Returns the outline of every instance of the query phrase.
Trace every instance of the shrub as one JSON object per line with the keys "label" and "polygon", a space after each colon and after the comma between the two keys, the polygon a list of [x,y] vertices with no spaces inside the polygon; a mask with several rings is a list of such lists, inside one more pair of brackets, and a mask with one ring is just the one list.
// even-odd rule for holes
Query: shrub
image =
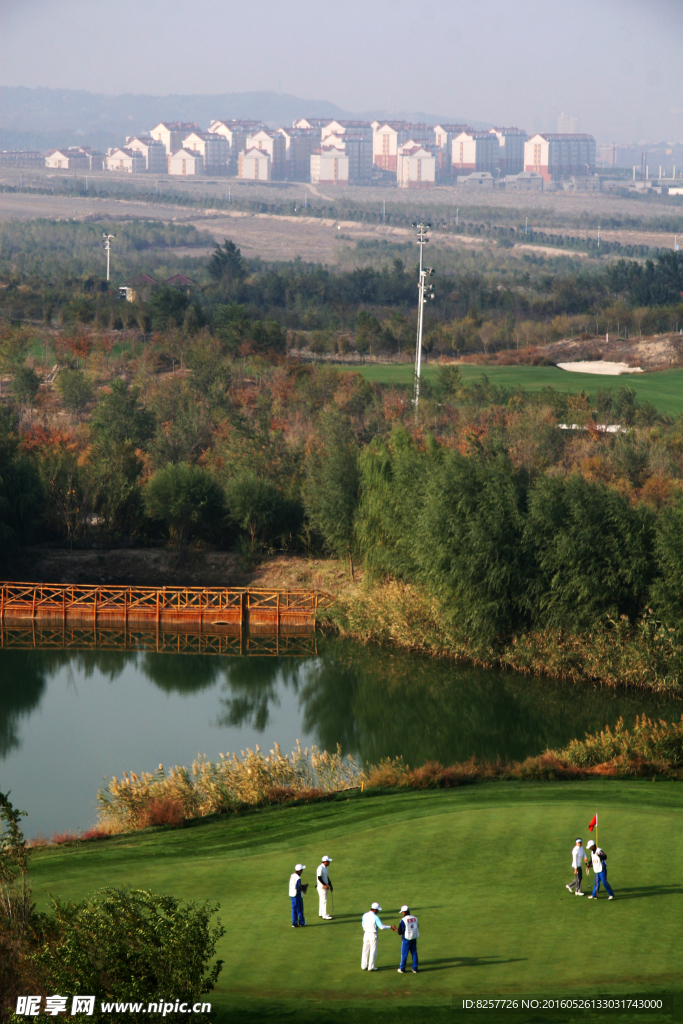
{"label": "shrub", "polygon": [[78,991],[96,996],[95,1020],[104,1017],[99,1010],[100,999],[155,1001],[173,998],[191,1002],[213,989],[222,967],[222,961],[209,965],[224,929],[219,922],[212,927],[211,919],[219,907],[209,904],[182,903],[179,899],[142,890],[130,891],[107,888],[78,903],[63,903],[53,899],[54,918],[51,924],[51,934],[33,958],[53,992]]}

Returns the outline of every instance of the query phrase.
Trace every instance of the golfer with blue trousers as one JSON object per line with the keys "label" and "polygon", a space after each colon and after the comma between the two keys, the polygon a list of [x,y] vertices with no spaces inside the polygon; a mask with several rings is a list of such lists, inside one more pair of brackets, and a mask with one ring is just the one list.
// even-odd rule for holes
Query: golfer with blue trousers
{"label": "golfer with blue trousers", "polygon": [[293,928],[306,926],[304,915],[303,895],[306,891],[308,886],[301,883],[301,873],[305,869],[305,865],[299,863],[295,867],[294,873],[290,876],[289,883],[289,893],[291,905],[292,923]]}
{"label": "golfer with blue trousers", "polygon": [[401,906],[402,919],[399,924],[397,931],[401,939],[401,958],[400,965],[398,969],[398,973],[405,973],[408,954],[410,952],[412,956],[412,973],[418,973],[417,939],[419,935],[418,921],[416,917],[410,913],[408,905]]}

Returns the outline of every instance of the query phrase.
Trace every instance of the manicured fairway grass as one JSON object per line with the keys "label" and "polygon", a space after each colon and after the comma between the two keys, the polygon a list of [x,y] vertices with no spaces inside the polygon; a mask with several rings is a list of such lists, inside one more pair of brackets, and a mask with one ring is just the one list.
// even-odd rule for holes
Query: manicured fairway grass
{"label": "manicured fairway grass", "polygon": [[[491,783],[438,792],[355,795],[309,806],[273,809],[204,822],[179,830],[160,829],[74,847],[38,850],[31,857],[32,889],[42,909],[48,893],[77,899],[105,885],[143,887],[189,899],[219,901],[226,932],[218,953],[226,962],[212,1001],[222,1020],[370,1021],[409,1011],[414,1021],[471,1020],[450,1008],[462,996],[629,994],[682,990],[683,894],[680,867],[683,862],[683,791],[678,783],[597,781],[582,783]],[[420,918],[420,974],[397,975],[399,941],[392,931],[379,935],[378,973],[360,972],[361,915],[373,900],[380,901],[384,923],[398,923],[400,905],[407,901]],[[567,893],[571,847],[577,834],[588,840],[587,825],[596,810],[600,816],[600,843],[609,853],[609,877],[618,899],[591,901]],[[308,866],[303,879],[314,883],[314,871],[324,853],[333,858],[335,921],[320,922],[313,884],[305,901],[308,928],[292,931],[286,882],[297,860]],[[543,1019],[562,1021],[588,1018],[559,1012]],[[496,1013],[476,1019],[498,1021]]]}
{"label": "manicured fairway grass", "polygon": [[[529,391],[541,390],[547,386],[559,391],[577,392],[586,391],[594,400],[599,388],[616,390],[625,384],[634,388],[638,401],[650,401],[660,412],[676,416],[683,412],[683,368],[655,373],[625,375],[614,377],[564,371],[552,366],[541,367],[523,366],[479,366],[463,364],[460,369],[463,380],[468,383],[481,378],[485,374],[492,383],[512,388],[521,387]],[[413,382],[413,364],[374,364],[357,367],[342,367],[342,369],[354,369],[372,383],[395,385],[407,385]],[[426,380],[434,380],[437,370],[436,364],[428,364],[422,368]]]}

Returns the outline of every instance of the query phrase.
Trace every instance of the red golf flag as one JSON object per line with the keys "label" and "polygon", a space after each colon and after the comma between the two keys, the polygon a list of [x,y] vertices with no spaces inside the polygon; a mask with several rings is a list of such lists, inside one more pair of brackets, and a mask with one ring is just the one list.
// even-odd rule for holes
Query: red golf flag
{"label": "red golf flag", "polygon": [[592,832],[594,827],[597,826],[598,822],[598,817],[597,813],[596,813],[593,818],[588,827],[589,831]]}

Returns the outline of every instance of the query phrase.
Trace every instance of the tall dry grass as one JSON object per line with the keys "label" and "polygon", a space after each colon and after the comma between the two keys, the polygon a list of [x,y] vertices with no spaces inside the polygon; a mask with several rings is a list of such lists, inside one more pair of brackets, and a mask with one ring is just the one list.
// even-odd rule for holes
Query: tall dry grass
{"label": "tall dry grass", "polygon": [[630,731],[620,719],[615,728],[574,740],[563,750],[549,750],[520,762],[470,760],[447,767],[433,761],[412,769],[398,756],[361,768],[351,756],[343,758],[339,747],[334,755],[315,748],[302,750],[300,743],[290,756],[283,755],[278,745],[266,756],[258,748],[212,762],[199,757],[189,769],[177,766],[166,772],[161,765],[155,773],[127,774],[120,780],[112,778],[107,789],[99,791],[99,824],[93,835],[122,833],[156,825],[182,825],[185,820],[245,807],[313,799],[357,787],[427,789],[452,787],[484,780],[528,780],[579,779],[594,776],[635,776],[683,778],[683,714],[679,723],[655,722],[642,715]]}
{"label": "tall dry grass", "polygon": [[98,792],[98,828],[112,834],[162,824],[178,825],[184,820],[232,810],[242,806],[254,806],[327,794],[357,786],[365,776],[352,756],[342,757],[340,746],[335,753],[320,751],[315,747],[303,749],[297,740],[297,749],[289,755],[284,755],[277,743],[267,756],[258,747],[236,754],[221,755],[217,763],[199,756],[189,768],[176,766],[167,771],[161,764],[155,773],[125,773],[122,779],[112,778],[107,788]]}

